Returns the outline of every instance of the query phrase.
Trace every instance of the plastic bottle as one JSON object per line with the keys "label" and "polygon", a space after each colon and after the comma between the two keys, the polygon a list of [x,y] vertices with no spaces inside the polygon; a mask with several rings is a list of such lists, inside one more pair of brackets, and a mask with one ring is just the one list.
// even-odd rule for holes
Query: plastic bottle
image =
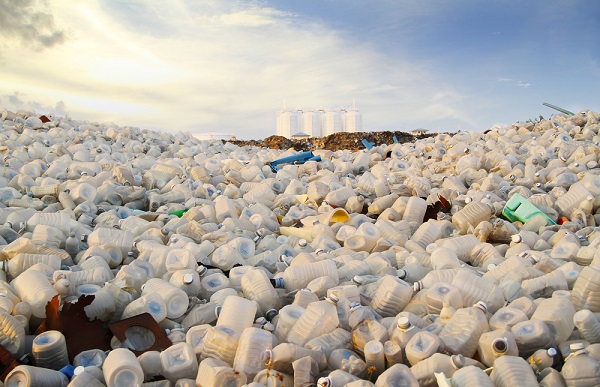
{"label": "plastic bottle", "polygon": [[279,310],[279,312],[274,321],[275,329],[274,333],[278,340],[281,342],[285,341],[290,330],[295,323],[301,316],[305,309],[304,307],[297,305],[287,305]]}
{"label": "plastic bottle", "polygon": [[519,349],[519,354],[523,357],[529,357],[537,350],[541,348],[545,348],[547,349],[555,346],[554,336],[551,332],[549,327],[543,322],[538,320],[528,320],[516,324],[511,328],[511,332],[513,335]]}
{"label": "plastic bottle", "polygon": [[576,310],[584,309],[588,309],[593,312],[600,312],[600,268],[597,266],[588,266],[583,268],[573,287],[572,294],[572,302]]}
{"label": "plastic bottle", "polygon": [[189,300],[187,295],[184,291],[161,279],[157,278],[152,278],[147,281],[142,290],[142,295],[144,295],[155,292],[161,296],[166,306],[167,318],[174,319],[182,316],[186,311],[189,305]]}
{"label": "plastic bottle", "polygon": [[0,344],[6,348],[7,350],[18,358],[22,357],[26,348],[25,343],[25,329],[22,323],[9,313],[8,311],[0,310],[0,325],[2,328],[0,332]]}
{"label": "plastic bottle", "polygon": [[244,385],[247,381],[244,373],[240,373],[234,372],[233,368],[225,362],[216,358],[208,358],[200,361],[198,372],[196,379],[196,385],[200,385],[210,387],[215,387],[235,385],[238,386]]}
{"label": "plastic bottle", "polygon": [[54,269],[57,270],[61,268],[61,257],[54,255],[24,253],[20,253],[9,260],[0,262],[0,268],[6,272],[8,272],[12,278],[15,278],[32,266],[38,263],[42,263],[49,266]]}
{"label": "plastic bottle", "polygon": [[484,301],[489,312],[494,313],[504,305],[505,301],[504,296],[500,288],[479,277],[470,270],[465,268],[460,268],[452,280],[451,284],[459,289],[462,295],[464,305],[472,305],[480,301]]}
{"label": "plastic bottle", "polygon": [[409,284],[395,276],[387,275],[382,279],[376,292],[370,304],[374,311],[383,317],[394,316],[403,310],[409,302],[413,294],[413,290]]}
{"label": "plastic bottle", "polygon": [[555,348],[551,348],[547,349],[540,349],[534,352],[527,360],[537,374],[547,368],[552,367],[555,360],[558,352]]}
{"label": "plastic bottle", "polygon": [[452,380],[452,386],[459,387],[477,386],[482,387],[493,387],[494,384],[489,377],[484,371],[477,367],[471,365],[462,368],[453,373]]}
{"label": "plastic bottle", "polygon": [[435,353],[440,351],[442,343],[438,335],[427,331],[419,331],[407,342],[405,350],[406,358],[411,365],[415,365],[421,361],[428,358]]}
{"label": "plastic bottle", "polygon": [[584,349],[583,343],[575,343],[570,345],[570,354],[566,359],[561,371],[561,374],[568,386],[595,386],[600,384],[600,363],[589,356],[588,351]]}
{"label": "plastic bottle", "polygon": [[501,356],[495,360],[492,372],[490,376],[495,386],[513,386],[520,385],[527,386],[532,385],[537,385],[537,380],[532,369],[525,360],[519,357],[511,356]]}
{"label": "plastic bottle", "polygon": [[486,304],[483,302],[479,302],[472,307],[466,308],[462,308],[456,311],[450,320],[444,327],[440,333],[439,337],[444,343],[447,349],[454,354],[461,354],[467,357],[472,357],[476,351],[479,340],[482,334],[490,330],[486,315]]}
{"label": "plastic bottle", "polygon": [[542,300],[530,320],[539,320],[545,322],[548,326],[554,337],[555,343],[560,344],[568,339],[572,333],[574,328],[574,318],[575,310],[569,298],[553,297],[552,298]]}
{"label": "plastic bottle", "polygon": [[180,342],[172,345],[160,353],[160,357],[162,370],[162,374],[169,380],[173,382],[183,378],[193,378],[197,376],[198,370],[198,364],[196,356],[191,346],[185,342]]}
{"label": "plastic bottle", "polygon": [[281,308],[281,303],[280,298],[276,290],[272,286],[268,277],[263,270],[253,269],[255,270],[250,270],[242,276],[241,283],[242,290],[246,298],[254,301],[258,304],[260,309],[259,314],[266,315],[270,310],[273,313]]}
{"label": "plastic bottle", "polygon": [[340,370],[348,373],[354,376],[360,377],[366,374],[367,368],[366,362],[355,352],[349,349],[334,349],[328,357],[327,360],[329,368],[333,370]]}
{"label": "plastic bottle", "polygon": [[303,346],[311,339],[321,335],[329,333],[335,329],[339,325],[339,320],[337,314],[337,310],[335,306],[338,300],[336,296],[332,296],[323,301],[314,302],[309,305],[291,329],[288,335],[288,342],[294,344]]}
{"label": "plastic bottle", "polygon": [[144,313],[150,313],[157,323],[162,322],[167,316],[167,307],[162,297],[156,292],[149,292],[128,304],[122,312],[121,319],[125,319],[131,317]]}
{"label": "plastic bottle", "polygon": [[463,305],[462,295],[458,289],[452,285],[444,282],[440,282],[427,289],[425,293],[425,300],[428,313],[433,314],[439,314],[441,311],[445,303],[456,309],[461,308]]}
{"label": "plastic bottle", "polygon": [[465,366],[465,358],[461,355],[456,355],[450,356],[439,353],[435,353],[430,357],[418,363],[410,368],[411,371],[417,379],[420,386],[428,386],[433,387],[437,385],[436,378],[433,374],[443,372],[446,377],[452,377],[455,371]]}
{"label": "plastic bottle", "polygon": [[255,318],[257,307],[256,303],[241,297],[235,296],[228,296],[225,300],[217,321],[216,326],[227,326],[235,332],[239,338],[245,329],[252,326]]}
{"label": "plastic bottle", "polygon": [[110,351],[103,364],[103,372],[107,385],[118,387],[141,385],[144,379],[144,374],[142,368],[135,355],[128,349],[122,348],[118,348]]}
{"label": "plastic bottle", "polygon": [[41,272],[33,270],[27,270],[21,274],[11,283],[22,301],[29,303],[32,307],[32,312],[35,317],[42,318],[46,317],[46,312],[45,308],[48,303],[57,293],[50,283],[47,277]]}
{"label": "plastic bottle", "polygon": [[272,349],[272,334],[265,330],[251,327],[244,330],[240,338],[233,365],[236,370],[245,373],[248,380],[252,380],[260,370],[266,368],[264,362],[261,362],[261,355],[263,351]]}
{"label": "plastic bottle", "polygon": [[44,368],[25,365],[18,365],[8,374],[4,382],[5,386],[43,386],[47,385],[65,387],[69,384],[69,380],[65,374],[61,372]]}
{"label": "plastic bottle", "polygon": [[510,329],[516,324],[520,322],[527,321],[529,317],[522,310],[514,308],[509,307],[505,307],[498,310],[489,320],[490,329],[495,330],[503,328]]}
{"label": "plastic bottle", "polygon": [[58,331],[50,330],[37,335],[32,344],[32,353],[36,361],[36,366],[46,368],[57,370],[57,371],[69,364],[69,361],[65,339],[62,333]]}
{"label": "plastic bottle", "polygon": [[488,367],[492,367],[495,359],[501,356],[518,356],[519,353],[517,345],[511,332],[505,328],[488,332],[482,334],[479,340],[477,353],[478,353],[480,361]]}
{"label": "plastic bottle", "polygon": [[[291,291],[306,288],[309,282],[315,279],[323,276],[327,276],[333,279],[336,286],[339,282],[339,278],[336,265],[332,260],[327,259],[302,265],[294,265],[287,268],[284,272],[282,277],[278,279],[275,279],[275,287],[279,287],[283,286],[287,291]],[[284,284],[280,284],[282,280]]]}
{"label": "plastic bottle", "polygon": [[419,382],[406,365],[402,364],[395,364],[387,368],[377,379],[374,386],[379,387],[389,386],[393,387],[419,387]]}
{"label": "plastic bottle", "polygon": [[589,309],[583,309],[576,312],[573,318],[574,324],[585,340],[586,340],[592,343],[596,343],[600,342],[600,324],[594,314]]}
{"label": "plastic bottle", "polygon": [[470,202],[462,209],[452,216],[452,223],[455,228],[459,230],[461,234],[466,234],[469,227],[476,227],[480,222],[489,220],[491,215],[493,212],[491,207],[488,203],[474,202]]}

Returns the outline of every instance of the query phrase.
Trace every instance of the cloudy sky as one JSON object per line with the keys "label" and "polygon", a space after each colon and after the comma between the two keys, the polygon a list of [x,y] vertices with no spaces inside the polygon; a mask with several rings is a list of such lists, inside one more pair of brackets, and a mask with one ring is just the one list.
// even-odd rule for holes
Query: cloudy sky
{"label": "cloudy sky", "polygon": [[482,131],[498,123],[508,124],[555,113],[541,103],[547,102],[572,110],[600,110],[600,1],[592,0],[483,1],[477,0],[304,0],[300,1],[158,0],[0,0],[0,108],[32,109],[39,113],[67,114],[75,118],[170,131],[225,132],[244,138],[263,138],[275,133],[275,112],[285,104],[289,108],[335,108],[355,106],[362,112],[364,130],[410,130],[421,126],[432,131],[461,129]]}

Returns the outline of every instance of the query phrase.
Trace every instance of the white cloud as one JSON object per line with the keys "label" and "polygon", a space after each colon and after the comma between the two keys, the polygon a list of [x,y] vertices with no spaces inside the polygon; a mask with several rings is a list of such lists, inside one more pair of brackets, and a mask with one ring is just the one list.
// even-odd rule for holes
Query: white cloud
{"label": "white cloud", "polygon": [[92,120],[111,121],[121,124],[203,132],[212,130],[233,132],[240,137],[265,137],[274,133],[274,114],[285,98],[289,106],[310,107],[350,106],[354,98],[362,112],[366,129],[397,129],[402,122],[417,122],[434,118],[438,122],[446,118],[467,121],[467,117],[458,106],[463,97],[453,88],[435,77],[427,66],[388,53],[380,52],[316,21],[255,3],[246,6],[240,3],[213,1],[157,1],[133,2],[127,7],[114,3],[78,3],[63,0],[54,2],[55,11],[73,32],[73,38],[41,54],[14,47],[7,51],[8,57],[0,72],[0,95],[20,91],[48,106],[64,100],[72,113]]}

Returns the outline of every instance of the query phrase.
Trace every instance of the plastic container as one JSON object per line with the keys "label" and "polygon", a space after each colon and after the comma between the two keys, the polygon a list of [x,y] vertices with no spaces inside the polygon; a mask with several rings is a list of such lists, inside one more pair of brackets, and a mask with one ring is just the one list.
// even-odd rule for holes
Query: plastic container
{"label": "plastic container", "polygon": [[565,362],[561,370],[561,374],[568,386],[594,386],[600,384],[600,363],[589,356],[588,352],[581,343],[575,343],[570,346],[571,353],[565,360]]}
{"label": "plastic container", "polygon": [[198,364],[195,352],[191,346],[185,342],[180,342],[172,345],[160,353],[162,373],[167,379],[173,383],[179,379],[188,378],[196,378],[198,371]]}
{"label": "plastic container", "polygon": [[574,319],[575,309],[574,309],[570,299],[561,297],[557,298],[554,297],[549,299],[545,299],[541,301],[531,318],[531,320],[539,320],[546,323],[554,337],[556,344],[560,344],[568,339],[572,334],[574,327]]}
{"label": "plastic container", "polygon": [[523,358],[512,356],[501,356],[494,361],[493,369],[490,378],[493,382],[495,386],[515,386],[519,385],[526,386],[533,386],[537,385],[537,379],[532,368],[529,365]]}
{"label": "plastic container", "polygon": [[142,295],[144,295],[155,292],[161,296],[166,306],[167,318],[174,319],[182,316],[186,311],[189,305],[189,300],[187,295],[184,291],[161,279],[155,278],[151,278],[145,284],[142,291]]}
{"label": "plastic container", "polygon": [[494,387],[494,384],[488,375],[481,369],[477,367],[470,365],[462,368],[456,371],[452,376],[452,386],[457,387],[467,387],[471,386],[486,387]]}
{"label": "plastic container", "polygon": [[576,310],[584,309],[588,309],[593,312],[600,312],[600,268],[597,266],[588,266],[583,268],[572,289],[572,302]]}
{"label": "plastic container", "polygon": [[315,279],[323,276],[327,276],[333,279],[336,286],[339,282],[339,278],[336,265],[334,261],[327,259],[324,260],[300,265],[293,265],[285,269],[282,278],[283,282],[282,286],[288,291],[298,290],[307,287],[308,283]]}
{"label": "plastic container", "polygon": [[395,276],[387,275],[382,278],[370,304],[374,311],[383,317],[389,317],[394,316],[401,312],[409,303],[413,294],[413,289],[409,284]]}
{"label": "plastic container", "polygon": [[55,370],[59,370],[69,364],[69,360],[67,350],[65,338],[63,334],[58,331],[50,330],[37,335],[33,341],[32,346],[32,354],[36,361],[36,366]]}
{"label": "plastic container", "polygon": [[319,301],[309,304],[307,308],[293,326],[287,336],[288,342],[297,345],[304,346],[310,340],[318,336],[329,333],[335,329],[339,323],[336,306],[337,298],[332,297],[323,301]]}
{"label": "plastic container", "polygon": [[259,307],[259,315],[265,315],[270,311],[274,313],[281,308],[281,301],[279,295],[271,283],[265,272],[261,270],[256,269],[254,270],[250,270],[242,276],[241,283],[242,290],[246,298],[256,302]]}
{"label": "plastic container", "polygon": [[237,337],[241,336],[241,335],[245,329],[252,326],[254,322],[257,308],[256,303],[241,297],[235,296],[228,296],[225,301],[221,310],[218,316],[216,326],[225,326],[231,329],[236,333]]}
{"label": "plastic container", "polygon": [[505,328],[488,332],[482,334],[479,340],[477,353],[478,353],[480,361],[488,367],[492,367],[495,359],[501,356],[519,356],[519,351],[517,345],[511,332]]}
{"label": "plastic container", "polygon": [[251,327],[245,329],[240,337],[233,364],[235,370],[241,372],[245,373],[248,380],[253,380],[257,373],[266,368],[266,365],[261,360],[261,356],[263,351],[272,349],[273,338],[271,333],[263,329]]}
{"label": "plastic container", "polygon": [[215,358],[208,358],[200,362],[196,379],[196,385],[200,385],[209,387],[234,386],[232,385],[239,386],[244,385],[247,381],[244,373],[234,372],[233,368],[223,361]]}
{"label": "plastic container", "polygon": [[162,322],[167,316],[167,307],[163,298],[156,292],[149,292],[128,304],[122,312],[121,319],[124,319],[145,313],[150,313],[157,323]]}
{"label": "plastic container", "polygon": [[40,367],[36,367],[27,365],[18,365],[9,373],[4,381],[4,385],[8,387],[25,386],[29,387],[40,386],[52,386],[65,387],[69,384],[69,380],[65,374],[61,372]]}
{"label": "plastic container", "polygon": [[438,335],[430,332],[421,330],[413,335],[407,343],[405,350],[405,357],[410,365],[414,365],[428,358],[439,351],[442,343]]}
{"label": "plastic container", "polygon": [[57,294],[57,292],[50,283],[47,277],[41,272],[33,270],[27,270],[21,274],[11,283],[21,300],[30,304],[32,308],[32,314],[38,318],[46,318],[46,306],[51,299]]}
{"label": "plastic container", "polygon": [[486,307],[485,303],[481,302],[472,307],[459,309],[454,314],[450,320],[444,327],[440,333],[439,337],[444,343],[446,348],[453,354],[460,354],[466,357],[471,357],[476,353],[478,343],[482,334],[490,330],[486,315]]}
{"label": "plastic container", "polygon": [[109,352],[103,364],[103,374],[107,384],[112,386],[119,387],[141,385],[144,379],[144,374],[142,368],[135,355],[128,349],[122,348],[118,348]]}
{"label": "plastic container", "polygon": [[489,220],[491,215],[493,212],[492,208],[489,204],[480,202],[470,202],[462,209],[452,216],[452,223],[455,228],[458,229],[461,234],[466,234],[469,227],[475,228],[480,222]]}
{"label": "plastic container", "polygon": [[418,381],[420,386],[430,386],[432,387],[437,385],[435,373],[444,373],[445,376],[451,378],[454,373],[465,365],[465,358],[461,355],[456,355],[450,356],[439,353],[435,353],[430,357],[409,368]]}

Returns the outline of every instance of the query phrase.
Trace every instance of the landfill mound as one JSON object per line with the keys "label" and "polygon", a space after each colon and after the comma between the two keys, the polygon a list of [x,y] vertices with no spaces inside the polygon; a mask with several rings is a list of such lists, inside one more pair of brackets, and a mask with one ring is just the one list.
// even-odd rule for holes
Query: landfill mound
{"label": "landfill mound", "polygon": [[380,132],[340,132],[329,135],[325,137],[312,137],[304,139],[289,139],[285,137],[276,135],[270,136],[262,140],[234,140],[228,141],[234,144],[240,146],[250,145],[282,150],[291,149],[298,151],[312,151],[321,149],[326,150],[336,151],[345,149],[354,151],[366,148],[361,141],[365,139],[376,147],[384,144],[403,143],[433,136],[433,134],[425,134],[413,135],[409,133],[398,131],[382,131]]}
{"label": "landfill mound", "polygon": [[[531,386],[600,385],[600,114],[589,111],[554,116],[550,119],[495,128],[483,132],[462,132],[417,139],[380,133],[340,134],[308,142],[296,151],[292,141],[272,137],[265,142],[281,149],[199,140],[187,133],[165,133],[24,112],[3,111],[0,130],[3,165],[0,170],[0,380],[7,386],[81,386],[162,385],[166,386],[277,385],[359,386],[420,385]],[[334,145],[359,152],[326,150]]]}

